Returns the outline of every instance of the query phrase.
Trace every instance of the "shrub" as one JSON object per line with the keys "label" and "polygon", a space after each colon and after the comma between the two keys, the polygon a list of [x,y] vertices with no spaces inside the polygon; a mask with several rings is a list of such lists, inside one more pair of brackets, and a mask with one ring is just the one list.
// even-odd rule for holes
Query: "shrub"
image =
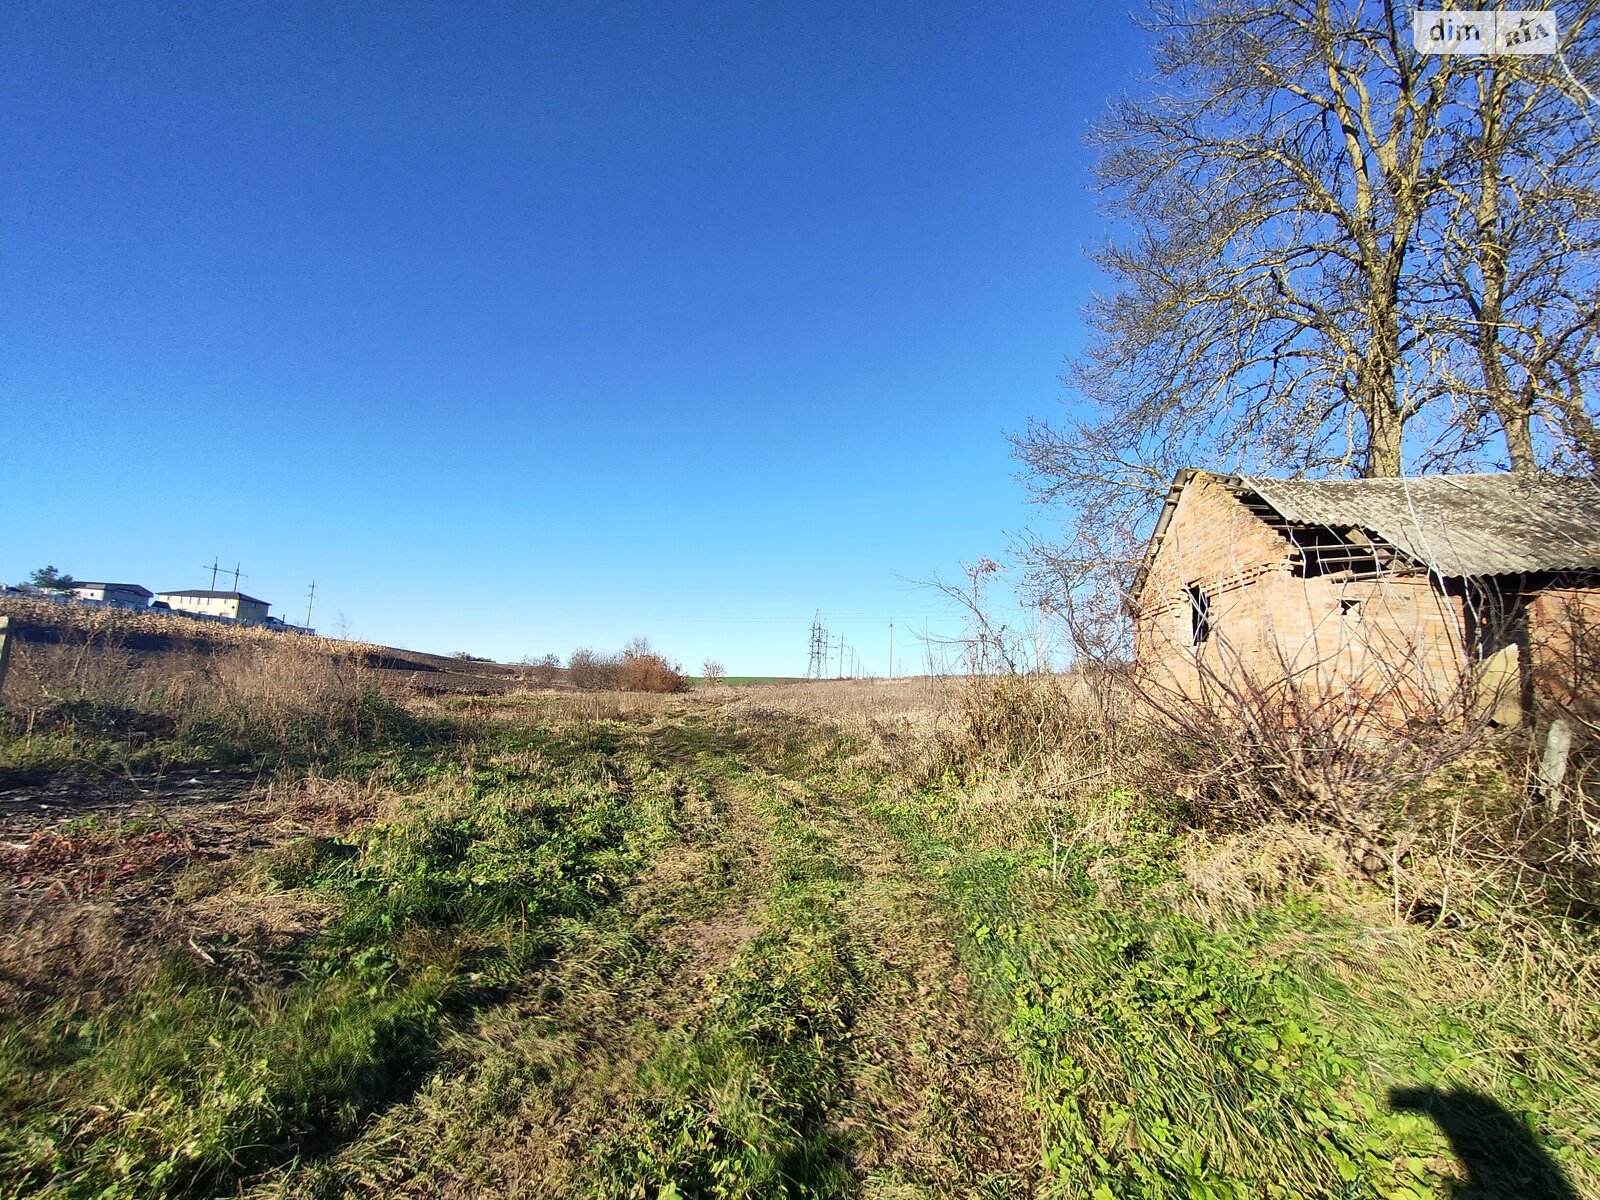
{"label": "shrub", "polygon": [[541,658],[530,663],[534,680],[539,687],[550,688],[554,686],[560,669],[560,659],[554,654],[546,654]]}
{"label": "shrub", "polygon": [[569,660],[568,675],[574,686],[583,691],[613,690],[662,693],[672,693],[686,691],[690,682],[679,665],[652,650],[647,639],[634,637],[620,653],[598,653],[588,648],[575,650]]}
{"label": "shrub", "polygon": [[615,690],[619,686],[623,661],[621,655],[600,653],[585,647],[575,650],[569,657],[568,676],[574,687],[584,691]]}
{"label": "shrub", "polygon": [[648,654],[625,659],[621,675],[621,689],[628,691],[671,693],[685,691],[688,686],[688,680],[678,667],[657,654]]}

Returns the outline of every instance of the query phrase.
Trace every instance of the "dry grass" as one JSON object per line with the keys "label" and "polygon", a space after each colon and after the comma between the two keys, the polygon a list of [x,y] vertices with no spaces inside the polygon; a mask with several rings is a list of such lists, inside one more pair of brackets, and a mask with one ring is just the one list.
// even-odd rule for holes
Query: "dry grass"
{"label": "dry grass", "polygon": [[194,644],[202,647],[275,645],[287,642],[317,647],[335,646],[347,653],[377,652],[381,647],[354,641],[333,642],[320,637],[251,626],[202,621],[174,613],[151,610],[100,608],[21,597],[0,597],[0,616],[9,616],[16,622],[68,630],[98,641],[139,637]]}
{"label": "dry grass", "polygon": [[69,980],[75,1007],[91,1011],[107,996],[122,994],[147,984],[158,968],[161,947],[150,939],[130,937],[119,921],[111,901],[72,901],[60,895],[47,895],[32,902],[7,899],[0,908],[0,1014],[38,1008],[41,998],[70,992],[64,985]]}
{"label": "dry grass", "polygon": [[[184,757],[194,758],[200,747],[234,756],[321,756],[360,741],[378,681],[357,655],[309,639],[269,637],[159,652],[139,652],[113,636],[54,643],[20,643],[15,646],[4,702],[13,722],[10,756],[23,766],[38,751],[85,755],[102,762],[131,756],[156,742],[179,743]],[[35,747],[35,737],[55,734],[61,745]]]}
{"label": "dry grass", "polygon": [[694,704],[686,695],[611,690],[586,692],[525,689],[500,696],[445,697],[408,697],[406,703],[414,711],[503,726],[517,726],[532,722],[545,722],[562,731],[573,725],[621,721],[640,724]]}

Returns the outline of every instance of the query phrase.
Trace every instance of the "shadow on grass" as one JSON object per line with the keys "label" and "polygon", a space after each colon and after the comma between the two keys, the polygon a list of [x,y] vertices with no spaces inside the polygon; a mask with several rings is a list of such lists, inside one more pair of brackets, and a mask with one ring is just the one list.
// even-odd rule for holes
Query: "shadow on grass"
{"label": "shadow on grass", "polygon": [[1389,1099],[1393,1109],[1417,1112],[1432,1118],[1448,1138],[1467,1175],[1466,1182],[1456,1186],[1452,1194],[1456,1200],[1578,1200],[1578,1194],[1543,1147],[1539,1145],[1526,1122],[1484,1094],[1466,1090],[1442,1091],[1433,1087],[1391,1090]]}

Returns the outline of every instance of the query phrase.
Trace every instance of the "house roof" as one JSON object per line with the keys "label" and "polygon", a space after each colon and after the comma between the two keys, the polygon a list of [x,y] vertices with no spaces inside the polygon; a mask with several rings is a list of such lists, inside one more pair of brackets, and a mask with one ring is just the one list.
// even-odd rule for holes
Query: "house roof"
{"label": "house roof", "polygon": [[1369,480],[1291,481],[1246,477],[1240,480],[1292,524],[1357,527],[1386,541],[1417,563],[1449,578],[1559,570],[1600,570],[1600,486],[1591,480],[1549,476],[1524,477],[1510,474],[1469,474]]}
{"label": "house roof", "polygon": [[234,599],[271,606],[267,602],[236,591],[223,591],[199,589],[186,589],[160,592],[159,596],[171,596],[195,598]]}
{"label": "house roof", "polygon": [[147,597],[152,596],[152,592],[141,585],[132,583],[118,583],[76,580],[71,585],[72,589],[90,588],[114,589],[137,592]]}
{"label": "house roof", "polygon": [[1398,551],[1417,566],[1451,578],[1547,571],[1600,571],[1600,485],[1591,480],[1546,475],[1466,474],[1351,480],[1292,480],[1212,474],[1187,468],[1176,475],[1135,581],[1134,594],[1140,590],[1184,488],[1196,477],[1204,474],[1228,487],[1254,510],[1293,528],[1358,529]]}

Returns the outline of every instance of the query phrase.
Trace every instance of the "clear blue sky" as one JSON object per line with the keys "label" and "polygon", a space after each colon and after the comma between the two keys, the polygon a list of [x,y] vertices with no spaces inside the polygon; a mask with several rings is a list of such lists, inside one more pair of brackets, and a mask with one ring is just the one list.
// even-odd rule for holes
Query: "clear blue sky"
{"label": "clear blue sky", "polygon": [[302,620],[308,581],[318,581],[316,625],[391,644],[512,658],[645,636],[693,669],[710,654],[738,673],[802,673],[813,610],[860,647],[865,668],[883,673],[891,617],[903,668],[915,665],[906,634],[940,606],[905,580],[950,577],[1031,520],[1003,435],[1060,404],[1062,362],[1081,342],[1079,312],[1096,280],[1082,253],[1102,232],[1087,183],[1086,126],[1144,65],[1143,39],[1121,9],[1042,3],[507,3],[63,4],[10,4],[0,36],[0,393],[4,424],[0,576],[13,582],[47,561],[82,578],[140,581],[155,589],[208,586],[212,556],[244,564],[243,590]]}

